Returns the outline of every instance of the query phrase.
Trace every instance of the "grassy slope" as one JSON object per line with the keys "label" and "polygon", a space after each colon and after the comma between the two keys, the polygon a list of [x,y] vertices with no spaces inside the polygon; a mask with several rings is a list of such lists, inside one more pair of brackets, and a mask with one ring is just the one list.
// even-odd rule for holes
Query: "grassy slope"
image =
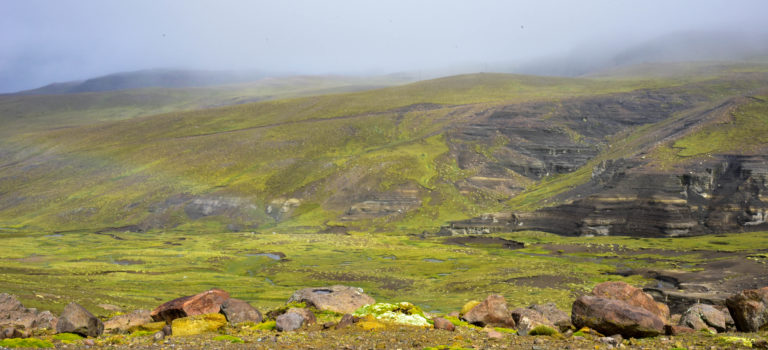
{"label": "grassy slope", "polygon": [[[572,79],[493,74],[475,74],[439,79],[390,88],[352,93],[315,96],[157,115],[28,134],[16,139],[17,148],[4,162],[22,161],[27,167],[11,167],[5,171],[0,190],[15,196],[21,201],[0,212],[0,226],[58,230],[120,226],[143,220],[149,206],[177,193],[201,195],[226,193],[245,198],[263,208],[274,198],[300,196],[306,199],[298,211],[304,216],[283,226],[290,227],[319,224],[335,219],[344,208],[328,204],[343,179],[352,178],[376,191],[383,192],[411,183],[421,188],[423,207],[395,223],[380,220],[372,223],[387,230],[410,229],[431,229],[447,220],[464,218],[498,208],[498,200],[491,194],[462,195],[450,184],[462,175],[454,160],[445,156],[449,149],[439,134],[446,124],[471,120],[472,116],[495,105],[536,100],[548,100],[684,84],[686,80],[664,79]],[[397,110],[415,104],[438,104],[428,109]]]}

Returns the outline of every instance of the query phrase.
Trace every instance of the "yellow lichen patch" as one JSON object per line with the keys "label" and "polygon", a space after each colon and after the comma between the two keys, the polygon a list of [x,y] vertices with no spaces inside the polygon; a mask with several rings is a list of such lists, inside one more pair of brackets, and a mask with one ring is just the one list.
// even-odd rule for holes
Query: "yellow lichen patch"
{"label": "yellow lichen patch", "polygon": [[149,331],[154,332],[162,330],[166,323],[162,321],[158,322],[154,322],[148,323],[130,328],[128,331],[132,333],[138,331]]}
{"label": "yellow lichen patch", "polygon": [[211,314],[197,315],[173,320],[172,324],[173,334],[175,336],[194,335],[216,330],[226,325],[227,321],[224,315],[217,313],[213,313]]}
{"label": "yellow lichen patch", "polygon": [[467,302],[462,308],[459,315],[463,315],[467,313],[480,303],[479,301],[474,300]]}

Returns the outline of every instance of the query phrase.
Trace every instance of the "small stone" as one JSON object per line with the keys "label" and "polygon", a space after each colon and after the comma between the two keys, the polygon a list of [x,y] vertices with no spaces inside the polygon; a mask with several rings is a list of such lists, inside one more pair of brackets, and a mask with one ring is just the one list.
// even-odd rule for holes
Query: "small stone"
{"label": "small stone", "polygon": [[597,339],[600,342],[614,347],[621,343],[621,341],[616,338],[612,337],[602,337]]}
{"label": "small stone", "polygon": [[503,339],[503,334],[500,332],[493,330],[486,330],[486,331],[488,338],[493,339]]}
{"label": "small stone", "polygon": [[347,327],[351,325],[356,322],[356,317],[350,314],[345,314],[338,323],[337,325],[336,323],[335,329],[339,329]]}
{"label": "small stone", "polygon": [[164,339],[165,335],[166,334],[162,331],[159,331],[154,333],[153,338],[156,341],[160,341]]}
{"label": "small stone", "polygon": [[171,325],[165,325],[162,329],[161,331],[163,332],[165,336],[171,336],[172,334],[172,329]]}
{"label": "small stone", "polygon": [[752,342],[752,347],[758,349],[768,349],[768,341],[767,341],[763,339],[759,339]]}
{"label": "small stone", "polygon": [[446,319],[441,317],[435,317],[433,320],[435,329],[440,329],[444,330],[453,331],[455,330],[455,326],[453,323]]}
{"label": "small stone", "polygon": [[533,342],[535,344],[540,345],[546,343],[546,341],[545,339],[540,337],[536,337]]}
{"label": "small stone", "polygon": [[84,339],[83,342],[84,345],[89,346],[95,346],[95,342],[94,339]]}
{"label": "small stone", "polygon": [[334,322],[324,322],[322,326],[324,330],[332,328],[336,325]]}

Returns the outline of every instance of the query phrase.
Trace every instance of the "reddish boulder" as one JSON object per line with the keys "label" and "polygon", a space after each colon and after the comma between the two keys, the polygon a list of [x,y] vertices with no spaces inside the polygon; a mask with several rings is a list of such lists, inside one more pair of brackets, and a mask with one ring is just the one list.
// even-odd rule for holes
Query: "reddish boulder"
{"label": "reddish boulder", "polygon": [[190,316],[214,313],[219,313],[221,306],[229,297],[229,293],[220,289],[215,288],[195,295],[178,298],[167,302],[159,306],[151,312],[151,317],[156,321],[164,321],[169,324],[175,319]]}
{"label": "reddish boulder", "polygon": [[592,296],[582,296],[575,301],[572,308],[572,323],[578,328],[587,327],[593,329],[602,334],[620,334],[625,337],[650,337],[659,335],[664,333],[664,321],[656,315],[643,308],[635,306],[623,301]]}
{"label": "reddish boulder", "polygon": [[677,335],[694,333],[697,331],[687,326],[665,325],[665,333],[666,335],[675,336]]}
{"label": "reddish boulder", "polygon": [[742,332],[756,332],[768,326],[768,292],[768,287],[764,287],[759,289],[744,290],[727,298],[726,305],[733,319],[737,329]]}
{"label": "reddish boulder", "polygon": [[662,303],[656,302],[650,294],[646,293],[641,289],[637,288],[626,283],[618,282],[607,282],[601,283],[595,286],[591,294],[598,297],[619,300],[623,301],[631,305],[645,309],[661,318],[662,321],[666,322],[670,316],[670,312],[668,306]]}
{"label": "reddish boulder", "polygon": [[484,301],[477,305],[463,315],[462,319],[471,324],[477,325],[482,327],[487,325],[510,328],[515,328],[515,322],[511,315],[504,297],[498,294],[494,294],[488,296]]}

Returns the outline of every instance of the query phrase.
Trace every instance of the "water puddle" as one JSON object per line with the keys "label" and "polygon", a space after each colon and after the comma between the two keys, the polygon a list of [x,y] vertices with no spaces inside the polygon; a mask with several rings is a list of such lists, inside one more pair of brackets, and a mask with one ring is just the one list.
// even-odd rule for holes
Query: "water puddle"
{"label": "water puddle", "polygon": [[382,259],[395,260],[397,260],[397,257],[393,255],[389,256],[382,256]]}
{"label": "water puddle", "polygon": [[446,261],[438,259],[430,258],[426,258],[422,260],[426,262],[441,263]]}
{"label": "water puddle", "polygon": [[49,238],[54,238],[63,237],[63,235],[61,234],[52,234],[48,235],[43,236]]}
{"label": "water puddle", "polygon": [[273,286],[277,286],[276,285],[270,278],[265,278],[265,281],[269,284]]}
{"label": "water puddle", "polygon": [[247,256],[264,256],[277,261],[281,260],[282,258],[279,254],[271,253],[256,253],[254,254],[247,254]]}
{"label": "water puddle", "polygon": [[119,260],[113,260],[112,263],[123,266],[132,265],[137,265],[144,264],[145,262],[141,260],[121,259]]}

